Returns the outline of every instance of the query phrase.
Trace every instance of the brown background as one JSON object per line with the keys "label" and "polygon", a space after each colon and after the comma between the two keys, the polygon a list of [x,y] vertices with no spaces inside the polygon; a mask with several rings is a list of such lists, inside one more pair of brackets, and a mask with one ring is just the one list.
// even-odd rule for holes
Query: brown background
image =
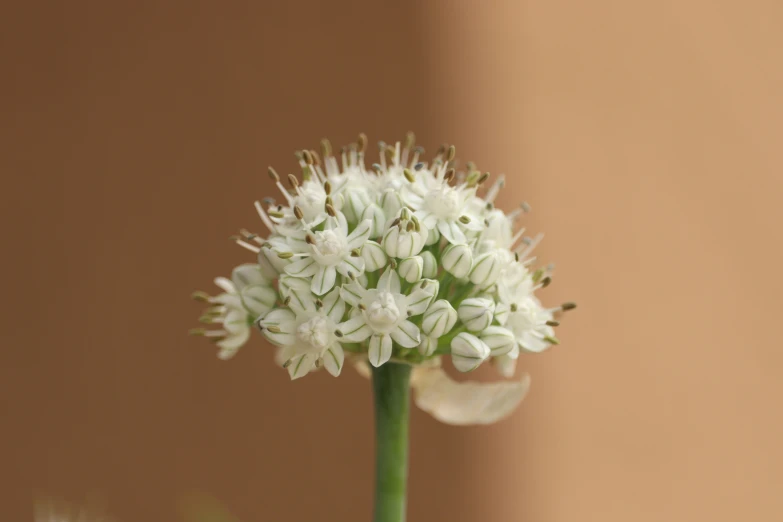
{"label": "brown background", "polygon": [[429,150],[444,140],[457,144],[459,155],[511,178],[502,203],[531,202],[530,229],[548,233],[539,255],[558,262],[557,281],[544,297],[550,303],[572,298],[582,305],[560,329],[561,348],[522,360],[535,385],[524,405],[511,419],[489,428],[447,428],[418,411],[413,416],[410,520],[626,521],[773,520],[783,518],[783,420],[781,414],[783,356],[779,334],[783,153],[782,9],[779,2],[623,2],[334,2],[322,3],[90,2],[7,5],[2,18],[2,150],[4,254],[3,356],[0,365],[2,520],[30,520],[33,493],[42,492],[77,501],[98,492],[121,521],[177,521],[176,501],[189,491],[205,491],[219,498],[240,520],[369,520],[373,437],[368,383],[349,371],[337,381],[322,374],[291,384],[258,339],[228,364],[217,360],[211,345],[185,336],[201,309],[186,298],[194,288],[211,290],[211,279],[249,258],[225,239],[243,225],[259,229],[251,202],[269,192],[264,167],[294,168],[292,151],[327,136],[341,144],[363,129],[374,139],[393,140],[412,128]]}

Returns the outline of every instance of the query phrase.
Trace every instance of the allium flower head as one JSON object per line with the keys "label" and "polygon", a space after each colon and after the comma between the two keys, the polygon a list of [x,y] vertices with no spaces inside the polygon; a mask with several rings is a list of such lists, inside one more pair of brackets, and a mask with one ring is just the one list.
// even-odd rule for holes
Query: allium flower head
{"label": "allium flower head", "polygon": [[[248,339],[254,323],[278,349],[276,360],[296,379],[320,368],[337,377],[348,359],[361,370],[366,363],[377,367],[391,361],[415,366],[413,383],[422,407],[444,421],[458,424],[491,422],[507,414],[526,392],[528,380],[489,384],[452,382],[439,366],[445,355],[459,371],[470,371],[489,360],[503,377],[512,377],[520,352],[540,352],[559,342],[553,333],[561,313],[576,306],[572,303],[546,308],[534,294],[551,283],[553,266],[534,268],[533,250],[543,236],[528,237],[516,222],[531,209],[525,203],[507,214],[493,204],[505,182],[502,175],[490,184],[490,176],[470,163],[458,170],[454,146],[441,146],[431,162],[426,162],[411,133],[403,143],[379,143],[380,159],[369,166],[366,161],[367,138],[363,135],[336,155],[327,139],[322,142],[320,154],[311,149],[297,152],[301,176],[286,175],[288,186],[271,166],[268,173],[283,197],[278,201],[268,197],[254,204],[266,232],[261,235],[242,230],[233,241],[257,255],[257,262],[235,268],[231,279],[217,278],[216,283],[224,292],[213,297],[199,292],[194,296],[211,304],[201,321],[219,326],[215,329],[193,331],[216,340],[221,358],[230,358]],[[456,406],[452,401],[431,401],[438,390],[460,396],[467,390],[486,399],[484,411],[457,415],[437,409]]]}

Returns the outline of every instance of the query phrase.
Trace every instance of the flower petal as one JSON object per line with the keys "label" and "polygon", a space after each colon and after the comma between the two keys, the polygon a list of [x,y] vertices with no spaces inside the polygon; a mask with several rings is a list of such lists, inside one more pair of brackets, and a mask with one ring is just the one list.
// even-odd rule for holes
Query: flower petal
{"label": "flower petal", "polygon": [[410,295],[406,296],[406,300],[408,307],[408,311],[411,316],[419,315],[425,312],[429,306],[433,298],[432,294],[424,289],[418,288],[411,293]]}
{"label": "flower petal", "polygon": [[344,314],[346,305],[344,300],[340,298],[340,288],[335,288],[327,294],[322,300],[324,313],[335,323],[337,323],[341,321]]}
{"label": "flower petal", "polygon": [[[262,332],[267,339],[273,343],[279,345],[289,345],[294,344],[295,340],[294,332],[295,320],[295,315],[292,310],[284,308],[275,309],[268,313],[262,320],[258,321],[258,325],[262,328]],[[280,331],[270,331],[269,327]]]}
{"label": "flower petal", "polygon": [[429,413],[439,421],[453,425],[466,425],[489,424],[496,422],[508,416],[524,398],[530,386],[530,378],[525,374],[520,380],[485,383],[467,381],[459,382],[452,380],[442,368],[415,368],[412,375],[411,384],[415,392],[415,403],[421,409]]}
{"label": "flower petal", "polygon": [[468,333],[464,332],[457,335],[451,342],[451,354],[452,362],[456,369],[462,372],[467,372],[475,370],[485,360],[490,356],[490,349],[485,343],[475,336]]}
{"label": "flower petal", "polygon": [[331,229],[338,228],[346,237],[348,234],[348,225],[347,220],[343,212],[338,211],[335,218],[327,218],[325,229]]}
{"label": "flower petal", "polygon": [[351,273],[355,276],[361,275],[364,271],[364,259],[361,257],[355,257],[349,256],[344,259],[337,267],[338,272],[345,277],[349,277],[349,273]]}
{"label": "flower petal", "polygon": [[287,346],[282,346],[276,347],[274,358],[274,360],[277,365],[282,367],[291,357],[296,354],[296,347],[291,345]]}
{"label": "flower petal", "polygon": [[376,289],[385,290],[394,293],[400,293],[401,285],[399,277],[395,270],[394,270],[389,267],[382,275],[379,279]]}
{"label": "flower petal", "polygon": [[283,299],[290,297],[289,306],[294,312],[299,313],[306,311],[315,311],[315,299],[312,294],[310,288],[310,283],[308,280],[287,275],[283,275],[278,279],[280,293]]}
{"label": "flower petal", "polygon": [[224,277],[218,277],[214,279],[214,284],[219,287],[226,292],[230,294],[236,293],[236,289],[233,283],[228,279]]}
{"label": "flower petal", "polygon": [[232,272],[231,280],[237,290],[240,290],[248,286],[264,284],[267,284],[266,278],[264,277],[258,264],[244,264],[235,268]]}
{"label": "flower petal", "polygon": [[522,336],[519,341],[519,345],[522,350],[533,353],[540,353],[551,347],[551,344],[543,339],[529,333]]}
{"label": "flower petal", "polygon": [[371,219],[366,219],[361,222],[358,225],[351,234],[347,238],[349,250],[357,249],[362,247],[368,239],[372,228],[373,223]]}
{"label": "flower petal", "polygon": [[437,223],[437,229],[444,238],[451,244],[456,244],[465,243],[466,237],[456,222],[440,220]]}
{"label": "flower petal", "polygon": [[361,253],[365,263],[365,270],[369,272],[373,272],[385,266],[387,262],[387,255],[381,246],[377,243],[373,241],[367,241],[363,247]]}
{"label": "flower petal", "polygon": [[277,299],[277,292],[271,287],[263,285],[245,286],[240,293],[242,303],[247,311],[251,314],[254,319],[259,317],[270,311],[274,306]]}
{"label": "flower petal", "polygon": [[223,360],[227,360],[233,357],[238,350],[246,343],[250,335],[250,329],[247,328],[231,334],[216,343],[220,350],[218,353],[218,357]]}
{"label": "flower petal", "polygon": [[424,266],[424,260],[420,255],[402,259],[398,266],[399,275],[410,283],[414,283],[422,278]]}
{"label": "flower petal", "polygon": [[424,334],[432,337],[439,338],[452,330],[458,318],[457,312],[448,300],[442,299],[433,303],[424,314],[421,324],[421,329]]}
{"label": "flower petal", "polygon": [[508,320],[510,312],[510,308],[508,304],[501,302],[496,305],[494,318],[502,327],[506,324]]}
{"label": "flower petal", "polygon": [[236,333],[249,327],[248,322],[248,314],[244,309],[240,308],[236,309],[230,309],[222,322],[225,330],[232,334]]}
{"label": "flower petal", "polygon": [[377,204],[373,203],[366,207],[362,215],[362,220],[369,219],[372,223],[371,229],[369,237],[377,238],[383,235],[386,219],[383,211]]}
{"label": "flower petal", "polygon": [[437,348],[438,344],[438,338],[428,337],[424,336],[417,348],[421,355],[427,357],[431,356]]}
{"label": "flower petal", "polygon": [[363,315],[357,315],[345,322],[337,325],[339,331],[343,334],[340,338],[340,342],[346,342],[350,343],[363,341],[372,334],[372,329],[367,325]]}
{"label": "flower petal", "polygon": [[307,256],[293,262],[285,267],[285,272],[290,276],[303,278],[312,277],[317,271],[319,267],[311,256]]}
{"label": "flower petal", "polygon": [[271,325],[279,326],[295,320],[295,315],[292,310],[285,308],[276,308],[270,312],[263,318],[259,322],[260,325],[265,327]]}
{"label": "flower petal", "polygon": [[493,326],[486,327],[482,332],[479,337],[490,349],[493,356],[500,356],[510,353],[517,344],[514,334],[509,330],[500,326]]}
{"label": "flower petal", "polygon": [[317,355],[310,353],[297,355],[289,359],[287,368],[291,380],[295,380],[306,375],[315,368],[315,363],[317,359]]}
{"label": "flower petal", "polygon": [[311,290],[315,295],[320,296],[332,289],[335,285],[337,272],[335,266],[320,266],[318,270],[313,277],[311,284]]}
{"label": "flower petal", "polygon": [[406,320],[391,332],[391,338],[401,346],[405,348],[414,348],[418,346],[421,340],[419,328],[415,324],[410,321]]}
{"label": "flower petal", "polygon": [[353,307],[357,306],[366,293],[366,289],[361,286],[358,282],[351,282],[351,283],[342,285],[340,288],[340,295],[345,302]]}
{"label": "flower petal", "polygon": [[344,352],[341,345],[338,343],[334,343],[325,351],[322,357],[323,359],[324,366],[330,374],[336,377],[340,375],[344,361]]}
{"label": "flower petal", "polygon": [[379,367],[390,359],[392,352],[392,338],[387,334],[385,335],[373,335],[370,340],[368,354],[369,362],[375,367]]}

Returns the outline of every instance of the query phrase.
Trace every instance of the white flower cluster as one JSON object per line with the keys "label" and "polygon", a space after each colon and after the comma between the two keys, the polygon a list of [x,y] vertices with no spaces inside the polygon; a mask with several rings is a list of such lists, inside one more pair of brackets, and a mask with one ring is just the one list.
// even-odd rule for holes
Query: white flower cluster
{"label": "white flower cluster", "polygon": [[271,199],[255,203],[259,215],[269,234],[267,238],[244,231],[234,241],[258,255],[258,263],[236,267],[230,280],[221,278],[215,281],[225,292],[214,297],[199,293],[195,296],[212,304],[201,321],[223,325],[221,329],[194,331],[217,339],[221,358],[230,358],[247,340],[254,323],[270,341],[281,348],[277,358],[295,380],[322,366],[332,375],[339,376],[347,356],[367,360],[376,367],[392,360],[417,365],[448,354],[457,370],[470,371],[490,359],[505,377],[513,374],[519,351],[540,352],[557,342],[553,328],[558,325],[555,314],[574,307],[572,303],[545,309],[533,293],[551,282],[551,267],[532,270],[532,251],[541,237],[529,238],[514,223],[529,208],[525,205],[507,214],[492,204],[504,184],[502,176],[487,188],[489,173],[480,172],[469,162],[461,173],[454,170],[454,147],[442,146],[431,163],[422,162],[411,133],[404,144],[380,144],[380,163],[365,166],[366,136],[342,150],[340,162],[324,139],[320,156],[314,151],[297,152],[302,178],[288,174],[289,189],[272,168],[268,171],[284,197],[280,204]]}

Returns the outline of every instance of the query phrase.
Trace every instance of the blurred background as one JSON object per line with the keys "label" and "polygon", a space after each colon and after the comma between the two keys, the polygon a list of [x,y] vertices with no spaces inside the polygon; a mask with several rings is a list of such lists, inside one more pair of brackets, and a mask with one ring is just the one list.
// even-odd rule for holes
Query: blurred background
{"label": "blurred background", "polygon": [[219,361],[211,344],[186,336],[202,309],[187,296],[251,257],[227,240],[241,227],[260,228],[251,203],[269,192],[267,164],[285,172],[296,167],[292,152],[327,136],[342,145],[364,130],[372,141],[400,139],[411,129],[430,152],[442,142],[456,143],[458,155],[510,180],[500,202],[509,208],[524,199],[534,207],[526,225],[547,235],[538,254],[557,263],[555,283],[542,295],[549,304],[575,299],[580,305],[558,332],[563,345],[520,362],[534,380],[530,395],[512,418],[490,427],[448,427],[413,409],[409,520],[619,521],[774,520],[783,518],[783,378],[783,352],[778,331],[783,255],[777,223],[783,222],[783,36],[783,4],[771,1],[534,1],[108,2],[6,3],[2,19],[0,165],[3,178],[3,353],[0,368],[0,512],[4,521],[31,520],[34,495],[47,494],[78,503],[96,494],[120,522],[180,521],[182,498],[201,491],[213,496],[240,521],[370,520],[373,440],[369,383],[349,370],[337,381],[323,373],[294,383],[272,363],[272,350],[257,337],[230,362]]}

